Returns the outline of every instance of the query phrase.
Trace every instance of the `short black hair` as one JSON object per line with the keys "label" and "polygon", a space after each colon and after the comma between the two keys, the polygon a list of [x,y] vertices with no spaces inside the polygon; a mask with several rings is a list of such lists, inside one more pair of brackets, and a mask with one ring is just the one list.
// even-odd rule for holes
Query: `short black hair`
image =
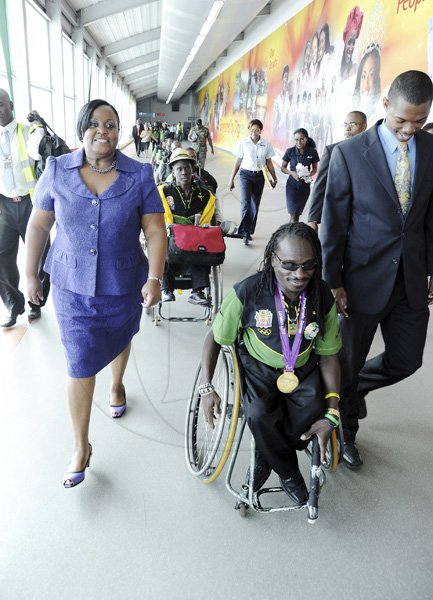
{"label": "short black hair", "polygon": [[411,70],[402,73],[395,78],[391,84],[388,95],[388,98],[391,102],[399,97],[401,97],[410,104],[419,105],[428,102],[432,103],[433,93],[433,85],[431,79],[427,73],[415,70]]}
{"label": "short black hair", "polygon": [[95,99],[85,104],[81,109],[78,116],[76,129],[77,135],[80,141],[82,141],[84,136],[85,131],[89,128],[91,118],[94,111],[101,106],[107,106],[111,108],[115,114],[119,125],[120,125],[120,119],[117,111],[111,104],[104,100],[100,99]]}
{"label": "short black hair", "polygon": [[261,130],[263,130],[263,123],[258,119],[252,119],[248,124],[248,129],[249,129],[254,126],[260,127],[258,128]]}

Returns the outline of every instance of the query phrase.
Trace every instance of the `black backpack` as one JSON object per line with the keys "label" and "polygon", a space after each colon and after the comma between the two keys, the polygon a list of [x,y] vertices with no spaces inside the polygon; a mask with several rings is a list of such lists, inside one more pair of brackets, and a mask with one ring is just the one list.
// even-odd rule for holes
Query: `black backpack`
{"label": "black backpack", "polygon": [[42,124],[44,131],[44,136],[40,142],[38,151],[42,158],[35,163],[36,178],[38,180],[44,170],[47,158],[50,156],[56,157],[71,152],[70,148],[67,145],[64,140],[57,135],[39,115],[38,119]]}

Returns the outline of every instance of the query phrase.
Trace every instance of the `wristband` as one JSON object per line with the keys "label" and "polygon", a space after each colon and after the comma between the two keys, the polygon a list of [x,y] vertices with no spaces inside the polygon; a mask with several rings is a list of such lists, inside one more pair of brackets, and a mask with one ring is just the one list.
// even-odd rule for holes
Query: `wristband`
{"label": "wristband", "polygon": [[206,383],[198,386],[198,391],[200,395],[200,396],[208,394],[214,391],[215,390],[214,386],[210,383]]}
{"label": "wristband", "polygon": [[338,419],[340,418],[340,414],[339,410],[332,408],[327,408],[326,410],[326,414],[334,415]]}
{"label": "wristband", "polygon": [[161,287],[162,285],[162,279],[158,278],[160,277],[154,276],[148,276],[147,278],[148,282],[150,280],[158,281],[160,285]]}
{"label": "wristband", "polygon": [[327,399],[331,397],[336,397],[338,401],[340,400],[340,396],[339,394],[335,392],[333,392],[326,394],[324,397],[324,399]]}
{"label": "wristband", "polygon": [[325,415],[324,419],[333,429],[337,429],[338,428],[340,423],[339,422],[336,418],[331,415]]}

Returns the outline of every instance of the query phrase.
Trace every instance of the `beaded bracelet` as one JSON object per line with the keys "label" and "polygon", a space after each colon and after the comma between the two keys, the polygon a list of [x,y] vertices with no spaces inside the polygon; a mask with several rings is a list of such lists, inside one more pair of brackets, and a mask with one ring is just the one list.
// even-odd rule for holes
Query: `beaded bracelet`
{"label": "beaded bracelet", "polygon": [[338,409],[331,408],[327,408],[326,411],[327,414],[329,414],[333,415],[339,419],[340,417],[340,413]]}
{"label": "beaded bracelet", "polygon": [[204,395],[206,395],[214,391],[215,390],[214,386],[210,383],[206,383],[198,386],[198,391],[201,396]]}

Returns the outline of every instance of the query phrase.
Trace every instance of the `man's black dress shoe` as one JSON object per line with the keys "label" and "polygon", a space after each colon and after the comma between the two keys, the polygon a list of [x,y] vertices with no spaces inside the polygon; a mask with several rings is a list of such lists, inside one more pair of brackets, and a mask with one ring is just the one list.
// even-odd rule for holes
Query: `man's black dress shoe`
{"label": "man's black dress shoe", "polygon": [[[256,492],[261,489],[266,482],[270,475],[272,471],[272,469],[263,456],[256,450],[255,457],[254,480],[254,486],[253,491]],[[246,483],[249,484],[250,480],[250,468],[248,468],[246,476]]]}
{"label": "man's black dress shoe", "polygon": [[345,443],[344,446],[343,461],[345,465],[349,468],[353,470],[358,470],[363,465],[363,461],[359,452],[356,447],[355,443]]}
{"label": "man's black dress shoe", "polygon": [[358,397],[358,419],[363,419],[367,417],[367,409],[365,397],[359,396]]}
{"label": "man's black dress shoe", "polygon": [[280,478],[280,482],[282,487],[285,492],[292,500],[295,504],[300,505],[304,505],[308,500],[308,493],[306,485],[301,473],[299,471],[292,476],[286,479]]}
{"label": "man's black dress shoe", "polygon": [[0,323],[0,327],[7,328],[11,327],[15,325],[17,320],[17,317],[25,312],[24,308],[20,309],[17,309],[13,308],[6,317],[4,321]]}
{"label": "man's black dress shoe", "polygon": [[29,320],[35,320],[40,318],[41,316],[41,308],[38,306],[32,306],[29,312],[28,316]]}

